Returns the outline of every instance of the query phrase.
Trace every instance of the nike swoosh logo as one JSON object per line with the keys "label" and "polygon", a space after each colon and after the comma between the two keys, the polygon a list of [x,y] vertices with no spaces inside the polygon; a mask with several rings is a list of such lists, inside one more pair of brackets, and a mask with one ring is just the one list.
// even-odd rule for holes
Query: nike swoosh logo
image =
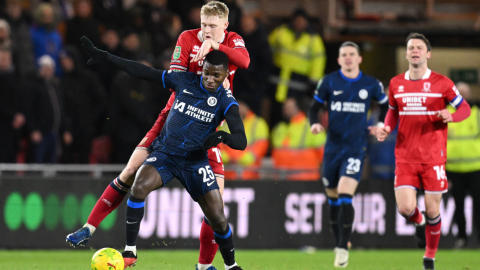
{"label": "nike swoosh logo", "polygon": [[194,94],[190,92],[185,89],[184,88],[183,92],[188,94],[192,95]]}
{"label": "nike swoosh logo", "polygon": [[334,96],[339,95],[343,93],[343,90],[339,90],[341,91],[333,91],[333,94],[336,95]]}
{"label": "nike swoosh logo", "polygon": [[215,181],[213,181],[208,183],[207,182],[207,186],[211,186]]}
{"label": "nike swoosh logo", "polygon": [[127,224],[134,224],[139,222],[132,222],[126,221]]}

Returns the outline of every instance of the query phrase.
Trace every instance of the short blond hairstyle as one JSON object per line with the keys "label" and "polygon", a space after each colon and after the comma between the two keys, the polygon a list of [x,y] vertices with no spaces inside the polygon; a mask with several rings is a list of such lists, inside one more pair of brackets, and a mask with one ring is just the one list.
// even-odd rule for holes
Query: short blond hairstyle
{"label": "short blond hairstyle", "polygon": [[205,16],[210,17],[210,16],[214,17],[218,16],[220,18],[224,18],[228,20],[229,10],[227,6],[223,3],[218,1],[211,1],[201,7],[201,16]]}

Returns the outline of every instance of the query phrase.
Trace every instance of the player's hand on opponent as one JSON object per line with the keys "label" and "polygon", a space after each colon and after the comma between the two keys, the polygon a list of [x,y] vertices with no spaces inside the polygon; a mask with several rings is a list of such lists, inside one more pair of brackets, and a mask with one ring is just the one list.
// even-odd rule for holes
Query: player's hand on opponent
{"label": "player's hand on opponent", "polygon": [[446,109],[444,109],[442,110],[437,113],[437,117],[442,119],[444,123],[452,122],[453,120],[451,113]]}
{"label": "player's hand on opponent", "polygon": [[84,50],[89,54],[90,58],[86,64],[91,65],[102,62],[102,61],[106,60],[108,53],[105,51],[97,49],[89,39],[85,36],[84,36],[80,39],[82,44],[81,45]]}
{"label": "player's hand on opponent", "polygon": [[317,123],[311,126],[311,133],[315,135],[318,134],[324,130],[324,128],[321,124]]}
{"label": "player's hand on opponent", "polygon": [[196,62],[203,59],[210,51],[210,49],[217,50],[219,49],[219,43],[216,42],[210,39],[208,39],[204,41],[198,52],[192,59],[190,62]]}
{"label": "player's hand on opponent", "polygon": [[228,76],[227,76],[222,84],[224,88],[225,89],[229,89],[230,87],[230,83],[228,79]]}
{"label": "player's hand on opponent", "polygon": [[388,135],[391,131],[391,130],[390,126],[385,126],[383,127],[378,127],[377,130],[376,134],[377,140],[381,142],[385,140]]}
{"label": "player's hand on opponent", "polygon": [[225,142],[229,139],[231,135],[228,133],[224,131],[217,131],[207,136],[203,144],[203,150],[205,150],[205,151],[213,147],[218,145],[220,143]]}
{"label": "player's hand on opponent", "polygon": [[379,127],[377,126],[368,126],[367,129],[369,130],[369,134],[376,137],[378,130]]}

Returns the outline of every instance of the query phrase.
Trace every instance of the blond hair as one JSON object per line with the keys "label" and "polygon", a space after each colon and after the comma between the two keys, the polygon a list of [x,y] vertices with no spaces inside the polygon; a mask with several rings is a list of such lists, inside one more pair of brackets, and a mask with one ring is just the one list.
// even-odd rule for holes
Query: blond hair
{"label": "blond hair", "polygon": [[201,16],[225,18],[227,20],[228,20],[229,10],[227,6],[223,3],[218,1],[211,1],[201,7]]}

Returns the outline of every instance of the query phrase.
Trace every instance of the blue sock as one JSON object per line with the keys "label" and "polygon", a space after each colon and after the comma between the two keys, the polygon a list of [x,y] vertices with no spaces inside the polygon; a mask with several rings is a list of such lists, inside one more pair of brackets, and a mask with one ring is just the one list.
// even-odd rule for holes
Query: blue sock
{"label": "blue sock", "polygon": [[339,214],[339,225],[340,239],[338,247],[348,249],[348,243],[352,232],[352,228],[355,212],[352,203],[353,196],[348,194],[339,194],[340,209]]}
{"label": "blue sock", "polygon": [[126,213],[126,245],[131,246],[135,246],[136,244],[141,221],[143,217],[144,211],[145,200],[136,198],[134,196],[130,195],[127,202]]}
{"label": "blue sock", "polygon": [[338,198],[333,198],[329,197],[328,199],[329,207],[329,213],[330,221],[329,219],[331,233],[333,234],[335,242],[335,247],[339,246],[340,239],[339,228],[339,220],[338,220],[340,208],[340,204],[338,200]]}
{"label": "blue sock", "polygon": [[235,264],[235,254],[233,240],[233,234],[231,230],[229,225],[226,226],[228,226],[226,231],[219,234],[216,232],[214,232],[214,237],[217,244],[219,245],[219,249],[221,253],[224,260],[224,264],[228,266]]}

